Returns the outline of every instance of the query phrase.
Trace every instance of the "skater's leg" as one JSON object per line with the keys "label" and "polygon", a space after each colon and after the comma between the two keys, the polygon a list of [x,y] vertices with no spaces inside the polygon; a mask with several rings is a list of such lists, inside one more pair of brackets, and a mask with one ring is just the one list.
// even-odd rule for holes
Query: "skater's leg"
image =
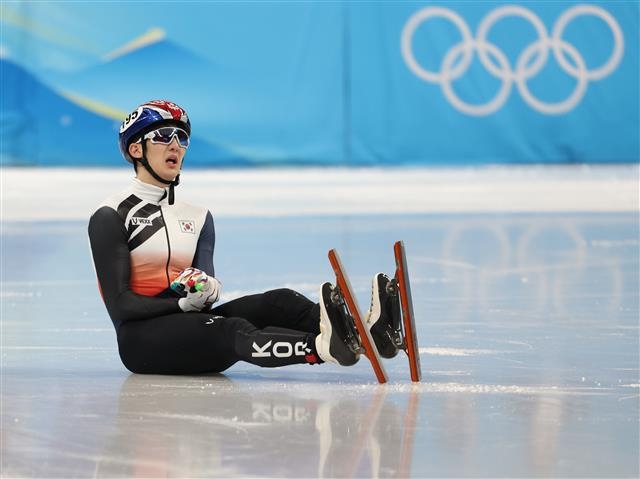
{"label": "skater's leg", "polygon": [[274,367],[295,364],[320,362],[315,350],[315,334],[276,327],[258,328],[245,319],[236,317],[228,318],[201,313],[181,313],[146,320],[128,322],[122,325],[118,333],[118,340],[120,355],[124,365],[133,372],[152,374],[193,374],[222,371],[241,360],[264,367]]}
{"label": "skater's leg", "polygon": [[319,305],[297,292],[287,288],[269,290],[265,293],[246,296],[227,302],[211,310],[213,314],[228,317],[243,317],[260,329],[270,326],[280,327],[318,334],[319,330]]}
{"label": "skater's leg", "polygon": [[[133,372],[155,374],[193,374],[222,371],[241,360],[264,367],[277,367],[291,364],[314,363],[329,361],[349,366],[359,360],[359,353],[351,349],[348,343],[348,325],[330,300],[331,286],[327,283],[321,287],[322,309],[304,297],[290,290],[276,290],[239,299],[216,308],[210,313],[179,313],[146,320],[125,322],[118,330],[118,342],[120,355],[124,365]],[[223,313],[232,314],[242,310],[249,312],[252,319],[234,316],[228,317],[218,315]],[[291,324],[306,324],[307,330],[297,330],[287,326]],[[272,324],[268,318],[277,318]],[[263,307],[268,314],[261,312]],[[294,308],[288,307],[293,302]]]}
{"label": "skater's leg", "polygon": [[226,318],[237,323],[243,322],[242,327],[238,327],[238,324],[233,325],[236,355],[243,361],[263,367],[277,367],[294,364],[315,364],[323,362],[318,356],[315,345],[315,334],[270,326],[260,329],[242,318]]}
{"label": "skater's leg", "polygon": [[[273,317],[280,318],[281,324],[300,323],[307,322],[311,332],[304,333],[269,323],[263,318],[261,324],[270,324],[260,330],[253,322],[246,321],[244,326],[237,335],[236,344],[236,352],[245,361],[262,366],[269,367],[302,362],[313,363],[327,361],[347,366],[355,364],[359,359],[359,344],[353,349],[355,326],[350,317],[345,317],[331,299],[333,287],[330,283],[324,283],[320,289],[321,304],[315,304],[300,294],[288,289],[273,290],[236,303],[236,311],[245,308],[248,303],[255,307],[264,307]],[[216,308],[216,312],[225,310]],[[256,317],[260,316],[260,312],[256,312]]]}

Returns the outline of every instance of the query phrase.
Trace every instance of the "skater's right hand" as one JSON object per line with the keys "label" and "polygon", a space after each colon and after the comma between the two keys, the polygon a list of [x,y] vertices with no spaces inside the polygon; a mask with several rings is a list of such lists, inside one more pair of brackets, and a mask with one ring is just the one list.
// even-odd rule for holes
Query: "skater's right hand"
{"label": "skater's right hand", "polygon": [[183,312],[196,311],[200,311],[208,308],[219,299],[221,288],[221,283],[215,278],[207,275],[206,273],[195,268],[186,268],[172,283],[170,287],[181,294],[186,293],[185,297],[179,299],[178,303]]}

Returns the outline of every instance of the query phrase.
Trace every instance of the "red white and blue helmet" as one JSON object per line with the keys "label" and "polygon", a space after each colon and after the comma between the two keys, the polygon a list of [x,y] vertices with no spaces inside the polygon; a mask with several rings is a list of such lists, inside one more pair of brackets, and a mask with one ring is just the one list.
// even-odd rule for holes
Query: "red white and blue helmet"
{"label": "red white and blue helmet", "polygon": [[183,129],[190,135],[191,131],[190,121],[185,110],[176,104],[166,100],[152,100],[139,106],[125,118],[119,129],[119,148],[124,158],[132,164],[133,160],[129,154],[128,149],[130,144],[136,141],[148,132],[160,127],[170,125],[177,126]]}

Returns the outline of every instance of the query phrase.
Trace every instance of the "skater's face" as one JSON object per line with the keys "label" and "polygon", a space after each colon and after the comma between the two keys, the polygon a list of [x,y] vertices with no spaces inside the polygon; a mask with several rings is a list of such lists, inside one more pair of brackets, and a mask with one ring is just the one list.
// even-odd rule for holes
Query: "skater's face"
{"label": "skater's face", "polygon": [[[146,141],[146,157],[152,169],[162,178],[168,181],[173,181],[180,172],[186,149],[179,141],[178,136],[174,136],[168,144],[154,142],[148,139],[142,141]],[[166,185],[153,178],[149,172],[144,168],[137,168],[137,178],[147,183],[153,184],[160,187],[165,187]],[[142,147],[141,143],[132,143],[129,148],[132,158],[142,158]]]}

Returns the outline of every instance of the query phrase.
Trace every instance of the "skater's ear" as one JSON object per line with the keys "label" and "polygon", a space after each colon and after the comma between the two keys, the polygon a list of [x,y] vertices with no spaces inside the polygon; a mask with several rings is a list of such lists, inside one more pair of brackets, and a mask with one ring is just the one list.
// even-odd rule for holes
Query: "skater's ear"
{"label": "skater's ear", "polygon": [[132,158],[142,158],[143,152],[141,143],[135,142],[129,145],[128,149],[129,153]]}

